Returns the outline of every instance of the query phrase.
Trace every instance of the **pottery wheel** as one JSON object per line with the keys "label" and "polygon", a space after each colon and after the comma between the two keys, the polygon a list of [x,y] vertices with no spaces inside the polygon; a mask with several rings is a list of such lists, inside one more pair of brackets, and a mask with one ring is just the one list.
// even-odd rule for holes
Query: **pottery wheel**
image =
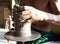
{"label": "pottery wheel", "polygon": [[41,34],[35,31],[32,31],[32,35],[28,37],[18,37],[13,35],[14,32],[8,32],[5,34],[5,38],[9,40],[16,41],[24,42],[28,41],[32,41],[40,38],[41,36]]}

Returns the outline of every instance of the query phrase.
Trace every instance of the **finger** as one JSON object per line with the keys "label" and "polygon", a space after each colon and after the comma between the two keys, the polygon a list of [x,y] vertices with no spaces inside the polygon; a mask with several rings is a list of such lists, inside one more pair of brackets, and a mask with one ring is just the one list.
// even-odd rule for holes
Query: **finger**
{"label": "finger", "polygon": [[29,19],[30,18],[31,20],[31,14],[30,13],[27,15],[22,15],[23,19]]}
{"label": "finger", "polygon": [[29,10],[25,10],[27,11],[24,11],[23,10],[22,15],[27,15],[31,13]]}

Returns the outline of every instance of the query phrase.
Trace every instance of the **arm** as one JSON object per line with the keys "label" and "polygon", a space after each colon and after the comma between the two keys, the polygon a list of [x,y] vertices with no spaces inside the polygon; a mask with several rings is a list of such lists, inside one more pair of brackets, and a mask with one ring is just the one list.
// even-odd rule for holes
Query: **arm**
{"label": "arm", "polygon": [[46,20],[54,20],[55,21],[60,22],[60,15],[56,15],[49,13],[38,10],[37,11],[36,13],[39,18],[44,18]]}
{"label": "arm", "polygon": [[[60,15],[56,15],[49,13],[36,9],[30,6],[25,6],[26,11],[27,10],[31,10],[30,11],[37,16],[34,18],[41,21],[41,17],[43,19],[45,19],[45,21],[51,20],[49,21],[54,21],[55,24],[58,22],[60,22]],[[52,23],[54,22],[49,22]],[[57,23],[59,24],[60,24],[60,23]]]}
{"label": "arm", "polygon": [[25,9],[28,10],[28,9],[33,13],[31,14],[35,14],[39,20],[39,18],[44,18],[46,20],[52,20],[60,22],[60,15],[56,15],[49,13],[36,9],[30,6],[25,6]]}

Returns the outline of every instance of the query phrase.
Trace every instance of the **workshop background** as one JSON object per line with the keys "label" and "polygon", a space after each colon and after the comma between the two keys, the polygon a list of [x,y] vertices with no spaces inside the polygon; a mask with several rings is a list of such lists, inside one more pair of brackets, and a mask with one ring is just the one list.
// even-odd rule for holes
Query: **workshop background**
{"label": "workshop background", "polygon": [[[10,14],[11,15],[12,15],[11,10],[12,12],[12,0],[0,0],[0,28],[4,28],[8,28],[8,26],[6,27],[6,22]],[[53,33],[60,34],[60,26],[54,25],[52,26],[52,30],[51,30]],[[26,1],[24,0],[20,0],[22,1],[18,0],[18,2],[20,5],[26,5],[30,3],[28,2],[32,2],[27,0]],[[17,2],[16,0],[15,1]],[[19,3],[19,2],[20,2],[21,3]],[[30,5],[31,5],[32,4],[30,4]]]}
{"label": "workshop background", "polygon": [[[9,16],[11,16],[12,15],[12,0],[0,0],[0,29],[5,29],[6,30],[8,29],[9,30],[10,29],[9,21],[7,21],[9,19]],[[59,35],[60,38],[60,26],[54,25],[52,26],[51,32],[53,32],[55,34]],[[27,0],[25,1],[25,0],[23,1],[23,0],[20,1],[20,0],[18,0],[18,2],[20,5],[26,5],[29,4],[30,1]],[[0,34],[2,34],[0,33]],[[20,2],[20,3],[19,2]],[[31,5],[31,4],[30,4]],[[1,36],[1,35],[0,35]],[[2,44],[2,43],[1,43]]]}

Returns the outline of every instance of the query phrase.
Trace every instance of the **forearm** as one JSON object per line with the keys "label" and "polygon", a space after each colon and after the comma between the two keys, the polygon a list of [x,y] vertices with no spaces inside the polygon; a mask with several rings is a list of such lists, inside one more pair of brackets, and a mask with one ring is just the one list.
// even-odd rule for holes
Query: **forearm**
{"label": "forearm", "polygon": [[59,22],[60,22],[60,15],[56,15],[49,13],[39,10],[35,9],[35,10],[31,12],[34,12],[38,17],[39,19],[40,17],[45,19],[46,20],[53,20]]}
{"label": "forearm", "polygon": [[[36,12],[36,13],[39,19],[41,14],[42,16],[43,19],[44,17],[44,21],[48,22],[48,23],[60,26],[60,15],[56,15],[48,13],[41,11],[37,10],[40,12]],[[41,21],[41,20],[40,19],[40,21]]]}
{"label": "forearm", "polygon": [[49,13],[37,10],[38,12],[35,13],[39,16],[40,19],[40,16],[46,20],[53,20],[59,22],[60,22],[60,15],[56,15]]}
{"label": "forearm", "polygon": [[44,18],[46,20],[53,20],[59,22],[60,22],[60,15],[56,15],[49,13],[39,10],[30,6],[25,6],[26,11],[27,10],[29,10],[33,13],[36,14],[38,21],[40,18]]}
{"label": "forearm", "polygon": [[46,20],[53,20],[59,22],[60,22],[60,15],[56,15],[48,13],[47,12],[48,19]]}

